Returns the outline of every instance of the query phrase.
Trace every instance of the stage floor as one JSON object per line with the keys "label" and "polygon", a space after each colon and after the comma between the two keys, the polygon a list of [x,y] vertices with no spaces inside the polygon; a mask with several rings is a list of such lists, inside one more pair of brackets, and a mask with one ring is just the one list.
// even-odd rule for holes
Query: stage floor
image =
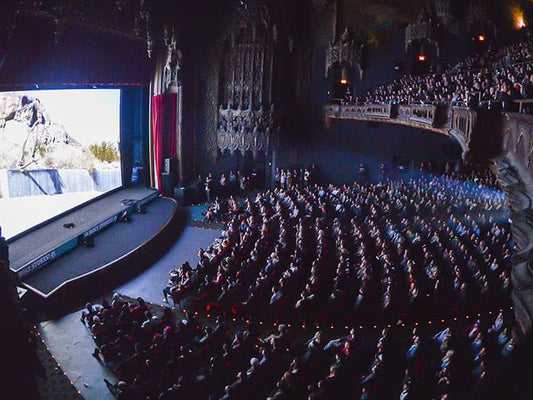
{"label": "stage floor", "polygon": [[133,214],[130,222],[117,223],[95,236],[95,247],[79,246],[55,260],[50,264],[27,277],[22,280],[27,285],[46,296],[69,280],[80,278],[123,257],[152,239],[172,218],[176,210],[177,204],[172,199],[164,198],[159,198],[148,204],[145,213]]}
{"label": "stage floor", "polygon": [[89,192],[68,193],[57,195],[45,195],[0,199],[0,225],[2,228],[2,234],[7,240],[39,224],[73,208],[78,205],[93,199],[103,194],[102,192],[93,191]]}
{"label": "stage floor", "polygon": [[[129,206],[122,203],[123,200],[143,200],[155,192],[153,188],[139,187],[133,187],[114,192],[42,226],[19,237],[9,241],[11,269],[17,271],[29,262],[40,256],[48,251],[85,232],[96,224],[120,212]],[[45,208],[37,199],[31,204],[27,203],[28,210],[32,208]],[[67,194],[62,195],[49,196],[51,201],[61,203]],[[74,228],[65,228],[63,224],[74,224]],[[13,215],[25,214],[19,209],[15,214],[12,210]]]}

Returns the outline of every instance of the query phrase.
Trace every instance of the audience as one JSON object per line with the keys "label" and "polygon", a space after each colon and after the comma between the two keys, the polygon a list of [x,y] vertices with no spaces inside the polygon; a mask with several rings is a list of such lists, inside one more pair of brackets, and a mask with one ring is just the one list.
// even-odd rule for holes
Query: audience
{"label": "audience", "polygon": [[[108,385],[117,398],[148,399],[199,398],[221,399],[256,398],[353,398],[356,392],[360,398],[453,398],[482,379],[515,348],[511,332],[509,260],[513,247],[503,195],[498,189],[494,177],[486,170],[471,168],[461,173],[449,171],[442,175],[422,174],[414,179],[382,179],[378,184],[318,185],[307,175],[280,170],[277,187],[245,198],[241,204],[229,199],[225,231],[208,249],[199,249],[199,262],[193,267],[187,263],[171,270],[169,282],[163,293],[187,312],[181,321],[166,307],[163,314],[148,308],[141,297],[132,302],[115,293],[111,304],[87,305],[81,317],[92,333],[97,347],[93,355],[114,371],[120,383]],[[472,325],[468,325],[470,315],[481,315]],[[317,326],[314,335],[307,328]],[[378,336],[377,326],[385,327]]]}
{"label": "audience", "polygon": [[[531,58],[533,51],[533,41],[529,39],[502,48],[495,52],[490,50],[466,59],[443,72],[427,75],[406,75],[391,83],[378,86],[369,91],[356,101],[371,104],[433,104],[469,106],[502,107],[506,110],[515,110],[511,101],[522,98],[533,98],[533,65]],[[527,107],[523,111],[530,111]]]}
{"label": "audience", "polygon": [[[209,193],[208,203],[210,203],[205,213],[205,219],[209,222],[226,222],[233,216],[237,215],[242,205],[238,199],[237,194],[246,198],[249,189],[259,189],[263,187],[261,183],[261,177],[253,170],[250,177],[242,175],[238,171],[236,176],[232,170],[229,175],[230,177],[228,184],[224,173],[221,174],[220,183],[215,189],[213,189],[211,173],[205,180],[209,181],[209,192],[206,184],[206,194]],[[309,168],[304,168],[284,169],[276,168],[273,180],[274,187],[286,189],[295,185],[302,185],[306,187],[316,182],[318,173],[315,165]],[[237,187],[237,176],[239,176],[240,188],[240,192]],[[217,194],[212,202],[212,193]]]}

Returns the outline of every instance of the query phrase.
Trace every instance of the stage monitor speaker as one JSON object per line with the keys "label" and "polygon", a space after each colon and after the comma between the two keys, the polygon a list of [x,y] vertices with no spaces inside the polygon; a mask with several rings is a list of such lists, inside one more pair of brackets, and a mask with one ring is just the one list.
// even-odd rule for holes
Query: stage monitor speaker
{"label": "stage monitor speaker", "polygon": [[164,164],[163,173],[172,174],[176,175],[176,177],[178,173],[177,168],[178,165],[177,158],[165,158],[164,160]]}
{"label": "stage monitor speaker", "polygon": [[173,174],[167,173],[163,173],[162,176],[162,183],[161,181],[162,187],[162,191],[165,196],[171,197],[174,195],[173,190],[176,182],[175,181],[175,175]]}
{"label": "stage monitor speaker", "polygon": [[182,187],[181,188],[175,187],[174,190],[174,197],[179,205],[182,206],[187,206],[187,199],[186,188]]}
{"label": "stage monitor speaker", "polygon": [[197,186],[190,186],[192,187],[188,187],[188,193],[187,191],[188,195],[189,193],[188,200],[191,204],[196,204],[201,203],[202,199],[201,199],[199,191]]}

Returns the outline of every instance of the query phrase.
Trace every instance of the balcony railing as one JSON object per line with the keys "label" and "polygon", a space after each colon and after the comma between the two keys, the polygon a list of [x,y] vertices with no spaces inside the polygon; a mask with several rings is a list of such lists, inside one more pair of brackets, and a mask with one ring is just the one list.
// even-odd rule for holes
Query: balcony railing
{"label": "balcony railing", "polygon": [[396,123],[439,132],[443,134],[450,135],[460,138],[464,144],[469,143],[476,118],[476,112],[467,107],[460,107],[456,106],[452,107],[417,104],[406,105],[390,104],[329,104],[325,106],[325,118],[331,122],[335,119],[344,119],[377,121]]}
{"label": "balcony railing", "polygon": [[391,116],[391,104],[386,104],[330,104],[326,106],[326,115],[332,118],[347,119],[364,119],[365,117],[370,118],[382,118],[389,119]]}
{"label": "balcony railing", "polygon": [[432,105],[399,105],[398,118],[404,119],[410,121],[423,124],[430,126],[434,126],[434,120],[435,116],[436,106]]}

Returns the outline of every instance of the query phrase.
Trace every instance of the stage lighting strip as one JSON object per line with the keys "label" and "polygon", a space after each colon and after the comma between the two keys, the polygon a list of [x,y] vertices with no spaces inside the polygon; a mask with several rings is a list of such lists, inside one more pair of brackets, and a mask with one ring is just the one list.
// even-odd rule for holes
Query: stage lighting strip
{"label": "stage lighting strip", "polygon": [[[375,324],[366,326],[362,325],[357,326],[360,330],[391,328],[393,326],[409,327],[410,328],[414,326],[429,326],[440,323],[447,326],[451,323],[465,320],[477,319],[484,316],[489,316],[496,315],[504,310],[501,307],[497,312],[493,311],[489,311],[485,313],[469,314],[462,317],[454,317],[450,319],[430,320],[423,322],[410,322],[406,323],[401,321],[399,318],[397,324]],[[306,324],[305,322],[300,324],[301,329],[311,328],[314,324]],[[158,306],[162,308],[169,308],[167,306],[147,301],[146,303],[154,306]],[[252,323],[250,319],[239,318],[239,321],[248,324]],[[318,329],[323,328],[325,324],[319,324],[315,323],[314,326]],[[204,317],[209,318],[218,316],[208,313]],[[330,329],[333,330],[337,328],[334,323],[329,325]],[[287,327],[297,326],[298,324],[286,323]],[[282,322],[274,322],[271,326],[276,327]],[[266,325],[263,320],[257,323],[261,326]],[[348,330],[352,328],[348,325],[344,325],[344,329]],[[513,310],[512,305],[505,311],[509,312]],[[195,310],[194,315],[199,317],[199,312]],[[231,322],[237,322],[237,318],[233,317]],[[176,306],[171,306],[170,310],[176,310]],[[187,309],[180,310],[185,314]]]}
{"label": "stage lighting strip", "polygon": [[55,357],[55,355],[50,352],[50,348],[47,345],[45,340],[38,329],[36,325],[33,326],[35,332],[40,340],[41,340],[42,345],[46,348],[46,350],[54,361],[59,369],[63,371],[63,375],[68,379],[74,390],[78,395],[79,399],[83,400],[83,398],[81,395],[81,391],[76,388],[73,381],[69,379],[66,371],[61,368],[61,364],[59,363]]}

